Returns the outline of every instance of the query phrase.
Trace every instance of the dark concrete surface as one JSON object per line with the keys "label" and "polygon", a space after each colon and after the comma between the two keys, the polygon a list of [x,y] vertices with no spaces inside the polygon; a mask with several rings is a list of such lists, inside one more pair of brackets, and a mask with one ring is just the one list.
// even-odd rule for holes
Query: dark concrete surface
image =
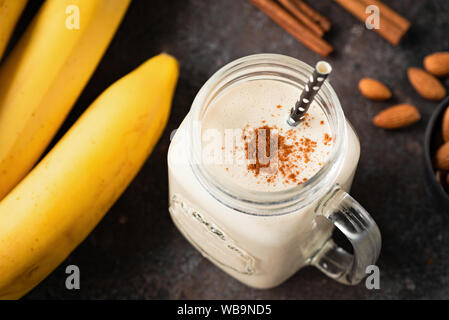
{"label": "dark concrete surface", "polygon": [[[423,159],[423,137],[426,124],[436,104],[422,100],[406,80],[406,67],[421,65],[423,57],[430,52],[449,49],[449,0],[384,0],[412,22],[412,29],[399,47],[394,47],[373,32],[366,30],[360,22],[330,0],[308,1],[332,20],[332,32],[326,37],[335,47],[335,52],[329,59],[334,69],[331,82],[339,96],[346,114],[360,136],[362,150],[360,162],[351,193],[372,215],[380,227],[383,237],[383,248],[378,262],[381,272],[381,289],[370,291],[362,284],[351,288],[331,281],[314,268],[303,269],[280,287],[263,291],[246,287],[216,268],[188,244],[172,224],[167,208],[167,175],[166,158],[170,132],[179,125],[200,87],[218,68],[239,57],[255,53],[270,52],[290,55],[313,65],[319,57],[304,47],[246,0],[182,0],[176,1],[154,0],[135,0],[101,63],[60,132],[58,138],[106,87],[148,58],[162,51],[169,52],[180,60],[181,72],[168,127],[153,153],[129,188],[92,233],[51,275],[27,295],[26,299],[102,299],[106,298],[121,299],[216,299],[366,299],[449,298],[449,208],[440,207],[435,197],[429,193]],[[396,102],[408,102],[416,105],[424,116],[418,124],[403,130],[387,132],[374,127],[370,121],[377,112]],[[361,97],[357,89],[357,82],[363,75],[381,79],[392,88],[395,97],[387,103],[371,102]],[[81,272],[81,289],[76,291],[65,290],[65,267],[70,264],[79,265]],[[40,1],[31,1],[15,35],[16,40],[38,7]],[[449,83],[447,77],[444,81],[447,88]]]}

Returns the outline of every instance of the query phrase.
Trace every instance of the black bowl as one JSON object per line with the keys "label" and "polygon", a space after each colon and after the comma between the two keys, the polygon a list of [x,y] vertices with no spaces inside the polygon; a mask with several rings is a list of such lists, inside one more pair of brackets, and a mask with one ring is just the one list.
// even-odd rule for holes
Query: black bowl
{"label": "black bowl", "polygon": [[440,202],[447,207],[449,204],[449,185],[447,185],[445,177],[442,178],[442,184],[437,180],[436,173],[437,171],[434,165],[434,156],[439,147],[443,144],[443,140],[441,132],[442,130],[442,119],[445,111],[449,104],[449,95],[437,107],[431,117],[427,125],[424,142],[424,153],[426,170],[428,174],[429,178],[432,195],[436,195]]}

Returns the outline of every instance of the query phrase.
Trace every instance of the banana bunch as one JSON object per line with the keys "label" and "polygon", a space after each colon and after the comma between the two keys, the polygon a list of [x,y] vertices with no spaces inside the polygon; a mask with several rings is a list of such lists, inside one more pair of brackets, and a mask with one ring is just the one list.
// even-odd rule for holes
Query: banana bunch
{"label": "banana bunch", "polygon": [[[0,200],[28,173],[46,148],[64,120],[96,68],[124,15],[131,0],[48,0],[44,4],[25,33],[0,67]],[[66,11],[70,12],[77,7],[79,15],[79,25],[73,24]],[[6,0],[9,2],[18,0]]]}
{"label": "banana bunch", "polygon": [[[173,57],[163,54],[153,57],[132,72],[113,84],[99,96],[48,154],[26,175],[45,148],[84,86],[102,55],[128,5],[128,0],[47,0],[35,20],[0,69],[0,186],[5,197],[0,201],[0,299],[19,299],[40,282],[66,258],[86,237],[123,192],[142,166],[157,142],[167,122],[179,71],[178,63]],[[64,3],[79,3],[83,10],[81,25],[86,22],[87,29],[75,36],[57,28]]]}

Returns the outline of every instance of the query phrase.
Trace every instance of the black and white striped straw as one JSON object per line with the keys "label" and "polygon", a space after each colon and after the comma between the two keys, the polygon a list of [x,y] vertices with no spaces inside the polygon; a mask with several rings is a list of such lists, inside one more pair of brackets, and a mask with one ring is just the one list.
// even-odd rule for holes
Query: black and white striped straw
{"label": "black and white striped straw", "polygon": [[300,99],[296,103],[294,108],[292,108],[289,116],[286,122],[291,126],[296,126],[302,121],[306,114],[315,96],[318,92],[326,79],[332,70],[330,64],[324,61],[319,61],[316,65],[312,75],[310,75],[309,80],[301,94]]}

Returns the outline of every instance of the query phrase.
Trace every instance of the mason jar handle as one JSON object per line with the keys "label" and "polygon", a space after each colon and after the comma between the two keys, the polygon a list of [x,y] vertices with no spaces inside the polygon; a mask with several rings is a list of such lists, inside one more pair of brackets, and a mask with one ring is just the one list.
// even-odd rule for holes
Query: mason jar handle
{"label": "mason jar handle", "polygon": [[381,245],[381,237],[380,232],[376,224],[367,211],[355,200],[337,185],[323,198],[319,206],[320,213],[332,222],[348,239],[353,247],[353,255],[339,247],[330,237],[312,259],[310,263],[316,267],[331,278],[343,284],[352,285],[358,284],[367,274],[367,267],[374,264],[379,256]]}

